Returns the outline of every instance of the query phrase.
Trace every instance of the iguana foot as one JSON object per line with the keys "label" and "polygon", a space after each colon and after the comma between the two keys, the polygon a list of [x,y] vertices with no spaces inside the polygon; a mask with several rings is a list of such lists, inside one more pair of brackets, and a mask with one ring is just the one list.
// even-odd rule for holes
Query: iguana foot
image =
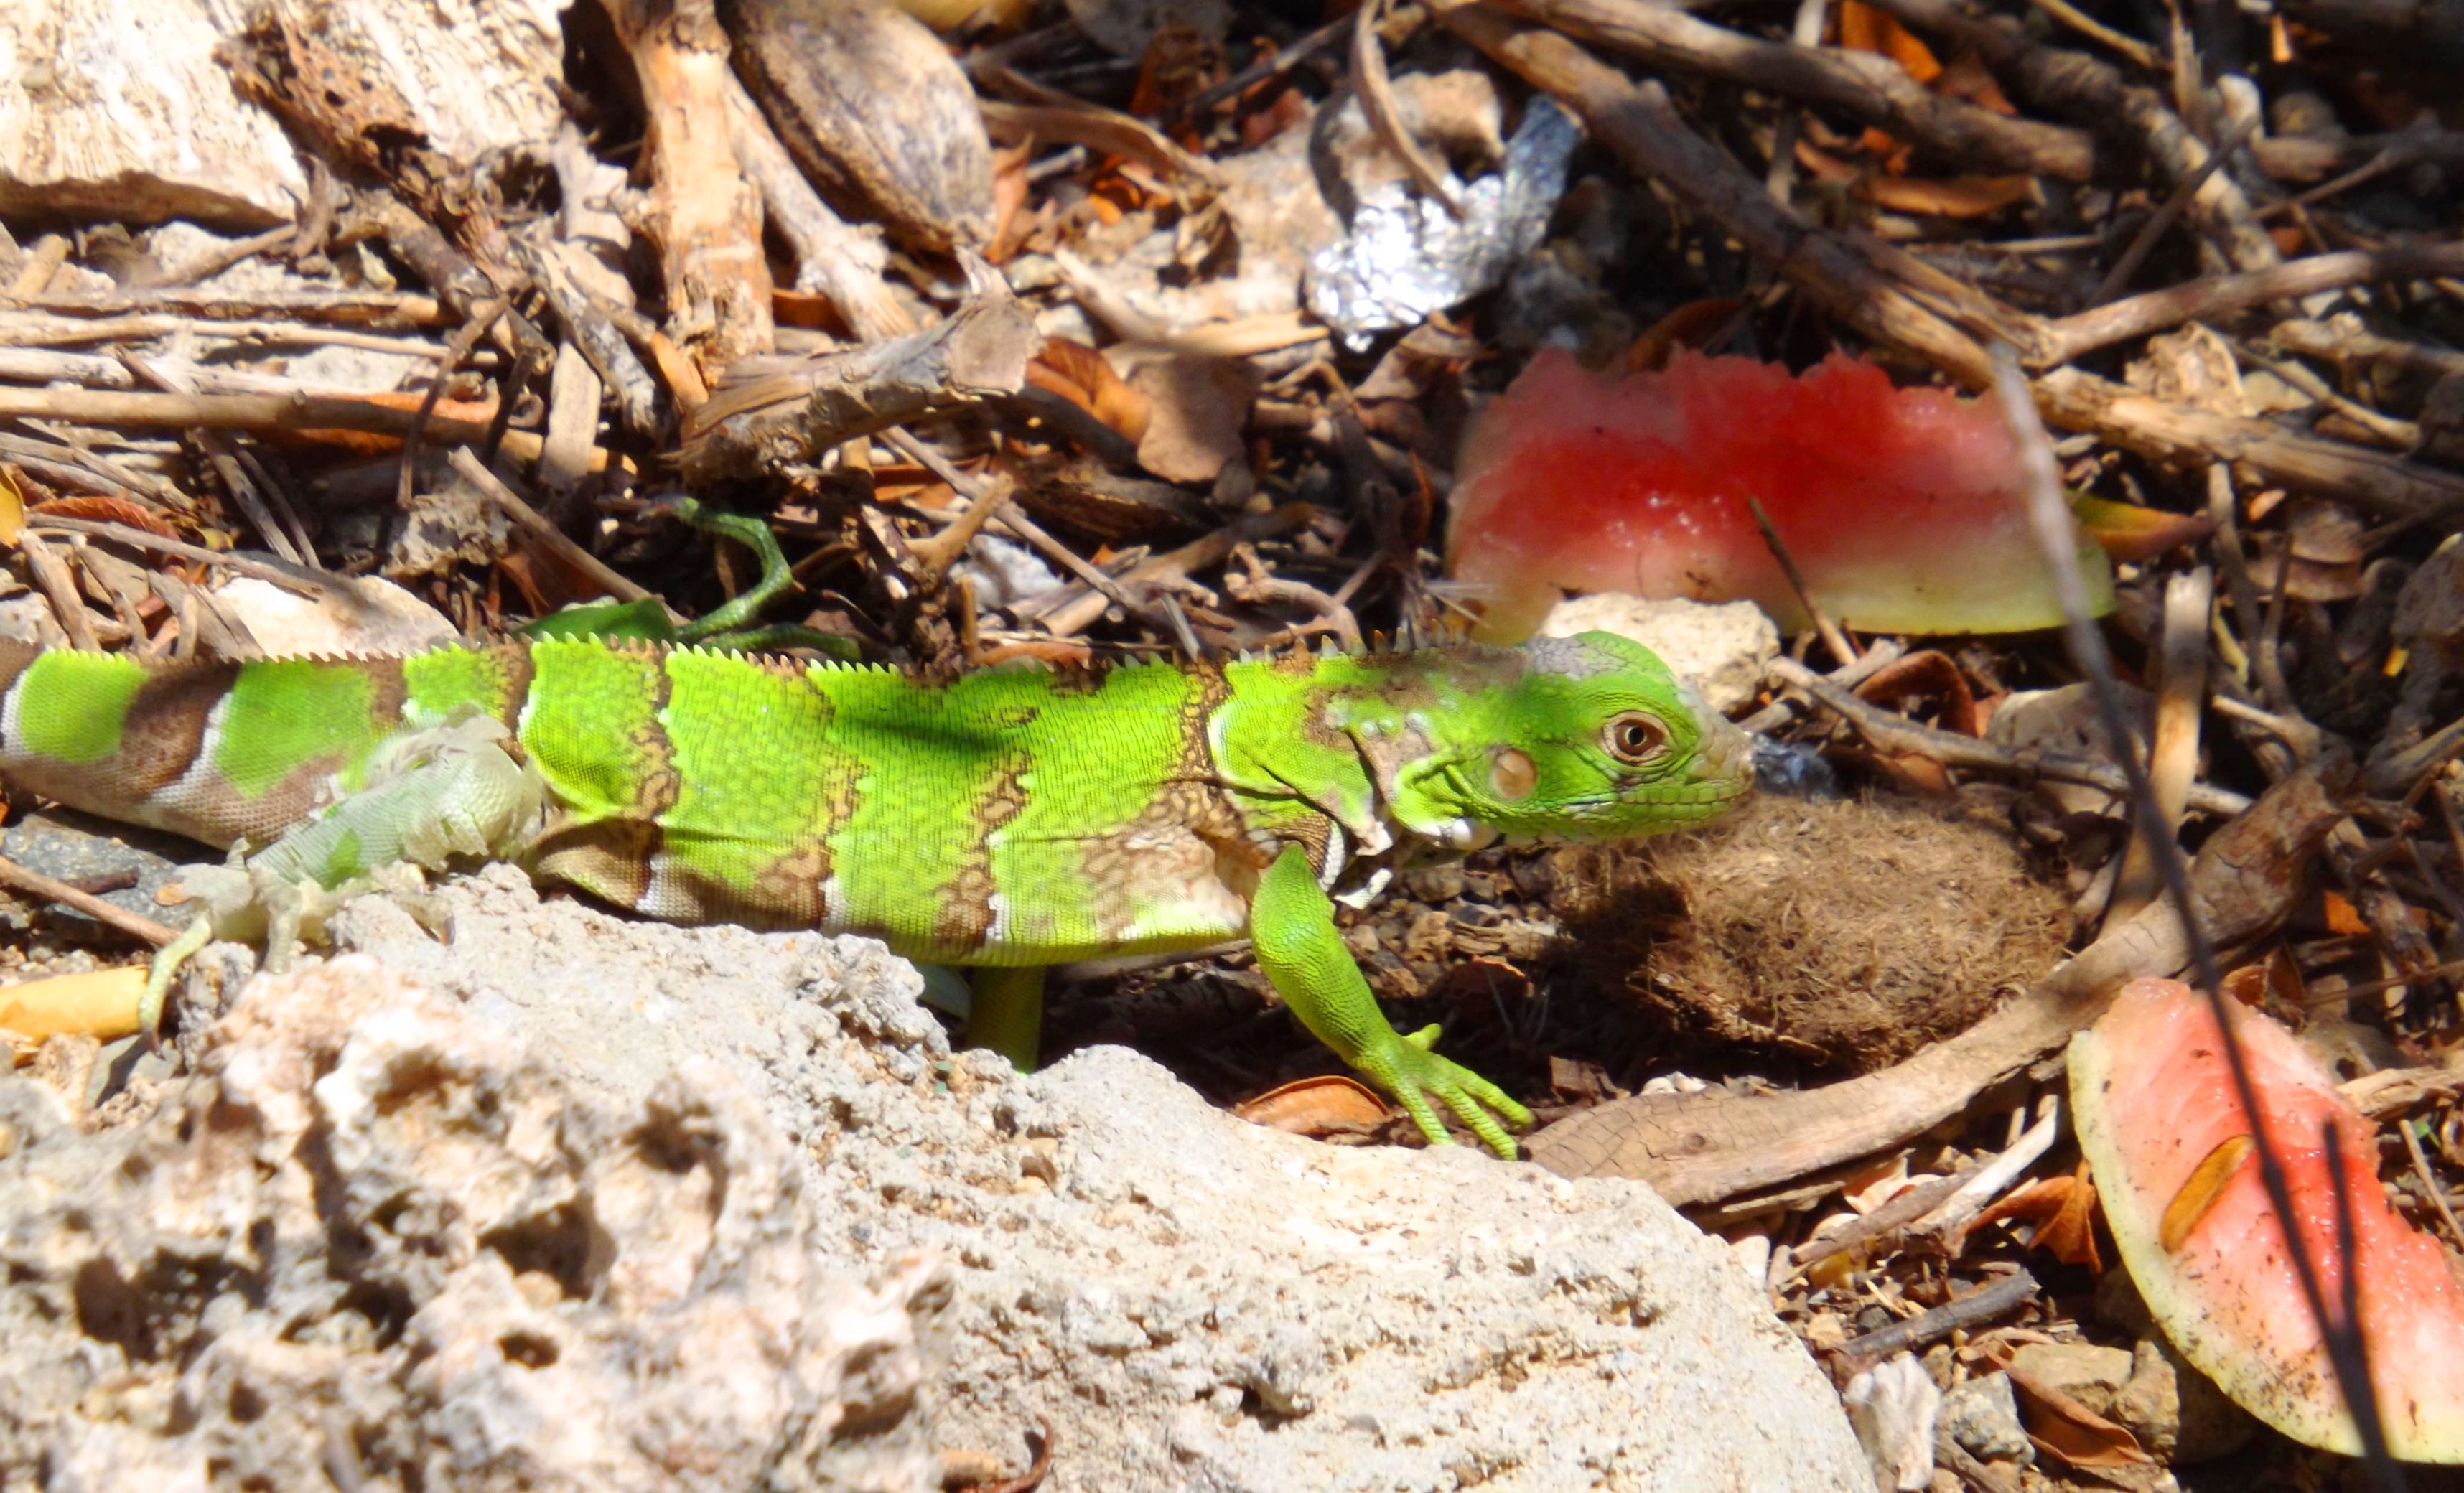
{"label": "iguana foot", "polygon": [[1453,1143],[1430,1100],[1434,1096],[1497,1154],[1509,1161],[1518,1157],[1517,1144],[1505,1127],[1527,1128],[1533,1118],[1529,1111],[1485,1078],[1430,1050],[1440,1036],[1440,1027],[1434,1023],[1410,1034],[1396,1034],[1392,1043],[1377,1044],[1355,1061],[1356,1069],[1402,1105],[1428,1142],[1434,1146]]}
{"label": "iguana foot", "polygon": [[170,985],[189,960],[212,939],[214,933],[213,917],[202,912],[173,940],[160,948],[153,956],[138,1011],[138,1028],[151,1052],[160,1054],[162,1019],[167,1003]]}

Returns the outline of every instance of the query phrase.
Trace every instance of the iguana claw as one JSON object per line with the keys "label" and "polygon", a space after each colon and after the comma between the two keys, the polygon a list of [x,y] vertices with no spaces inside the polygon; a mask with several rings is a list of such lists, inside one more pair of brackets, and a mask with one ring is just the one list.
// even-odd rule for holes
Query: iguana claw
{"label": "iguana claw", "polygon": [[1434,1023],[1408,1034],[1397,1034],[1395,1041],[1362,1056],[1355,1065],[1361,1072],[1401,1104],[1431,1145],[1452,1144],[1450,1135],[1430,1102],[1431,1095],[1442,1103],[1493,1152],[1509,1161],[1518,1157],[1517,1144],[1498,1117],[1516,1129],[1530,1125],[1532,1114],[1488,1081],[1431,1050],[1441,1029]]}
{"label": "iguana claw", "polygon": [[160,948],[153,956],[138,1011],[138,1026],[150,1051],[159,1054],[162,1048],[162,1019],[167,1004],[169,986],[187,963],[213,938],[214,925],[211,915],[201,913],[173,940]]}

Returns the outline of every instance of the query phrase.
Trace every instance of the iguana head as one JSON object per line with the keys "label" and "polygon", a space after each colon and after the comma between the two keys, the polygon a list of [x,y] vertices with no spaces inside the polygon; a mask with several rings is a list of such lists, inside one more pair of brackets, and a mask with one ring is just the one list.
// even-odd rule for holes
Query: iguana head
{"label": "iguana head", "polygon": [[1650,650],[1622,637],[1591,631],[1573,638],[1537,640],[1515,650],[1466,650],[1493,675],[1485,688],[1462,692],[1454,708],[1412,713],[1418,740],[1399,752],[1395,742],[1361,743],[1376,764],[1388,811],[1398,825],[1443,845],[1464,849],[1499,837],[1523,840],[1608,840],[1684,829],[1714,818],[1742,799],[1753,786],[1751,738],[1707,706]]}

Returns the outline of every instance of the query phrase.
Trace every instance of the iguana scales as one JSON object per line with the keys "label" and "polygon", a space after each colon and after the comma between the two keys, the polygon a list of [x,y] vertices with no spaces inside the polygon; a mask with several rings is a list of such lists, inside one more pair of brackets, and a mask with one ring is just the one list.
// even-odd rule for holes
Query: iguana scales
{"label": "iguana scales", "polygon": [[1337,930],[1331,897],[1403,863],[1507,838],[1609,839],[1683,828],[1719,815],[1751,785],[1749,742],[1637,644],[1595,633],[1508,649],[1453,646],[1373,656],[1301,653],[1212,665],[1127,664],[1090,672],[1003,668],[931,684],[895,670],[585,638],[553,638],[440,648],[402,658],[165,663],[0,643],[0,779],[79,809],[247,851],[240,895],[220,894],[191,935],[267,936],[277,959],[325,898],[387,867],[498,858],[651,918],[872,934],[915,959],[979,967],[976,1039],[1031,1062],[1045,965],[1111,955],[1198,948],[1246,934],[1260,966],[1309,1029],[1403,1105],[1433,1142],[1444,1139],[1434,1098],[1505,1155],[1528,1112],[1491,1085],[1388,1025]]}

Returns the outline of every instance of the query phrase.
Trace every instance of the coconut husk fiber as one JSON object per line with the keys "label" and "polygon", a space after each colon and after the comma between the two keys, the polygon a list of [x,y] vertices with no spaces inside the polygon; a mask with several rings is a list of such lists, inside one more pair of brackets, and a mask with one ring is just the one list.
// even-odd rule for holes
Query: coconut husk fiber
{"label": "coconut husk fiber", "polygon": [[2070,932],[2067,895],[2032,873],[2013,845],[2007,819],[1944,802],[1889,796],[1824,801],[1763,794],[1709,831],[1620,846],[1585,846],[1557,852],[1550,894],[1576,977],[1631,999],[1672,1059],[1742,1049],[1792,1058],[1827,1071],[1860,1072],[1887,1065],[1974,1022],[2003,995],[2042,977],[2059,956]]}

